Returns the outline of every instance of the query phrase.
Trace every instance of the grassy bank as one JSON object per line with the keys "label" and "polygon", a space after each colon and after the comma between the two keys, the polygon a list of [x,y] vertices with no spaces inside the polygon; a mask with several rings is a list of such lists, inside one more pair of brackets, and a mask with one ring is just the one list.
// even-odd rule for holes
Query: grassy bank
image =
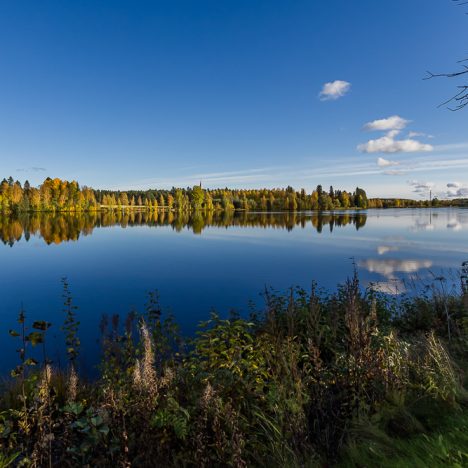
{"label": "grassy bank", "polygon": [[[18,343],[19,364],[3,387],[0,400],[0,465],[48,466],[290,466],[464,466],[467,462],[467,403],[463,367],[467,361],[468,291],[463,287],[450,295],[433,286],[423,295],[396,300],[370,290],[363,292],[356,276],[332,292],[319,291],[314,285],[309,293],[298,288],[282,296],[265,291],[265,310],[252,312],[248,319],[234,316],[225,321],[215,315],[201,325],[196,337],[188,341],[179,336],[173,320],[163,318],[156,296],[151,294],[144,313],[102,319],[102,355],[99,380],[86,383],[79,376],[79,315],[67,286],[64,282],[64,330],[68,359],[68,369],[59,371],[47,358],[47,337],[51,324],[44,322],[29,323],[21,312],[17,329],[9,332]],[[40,363],[30,357],[32,346],[45,350]]]}

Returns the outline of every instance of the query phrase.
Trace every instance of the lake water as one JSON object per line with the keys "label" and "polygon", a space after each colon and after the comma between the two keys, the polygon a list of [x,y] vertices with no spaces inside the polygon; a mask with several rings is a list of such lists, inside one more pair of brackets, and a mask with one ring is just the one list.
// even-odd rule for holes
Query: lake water
{"label": "lake water", "polygon": [[[98,351],[99,325],[102,314],[125,314],[133,309],[143,311],[148,291],[158,290],[163,308],[174,314],[184,334],[193,333],[199,321],[207,319],[212,309],[225,316],[232,309],[245,314],[250,300],[262,304],[261,293],[267,285],[281,291],[295,284],[308,288],[314,279],[324,288],[333,288],[352,274],[354,258],[364,287],[372,282],[381,290],[393,294],[402,294],[416,277],[426,280],[442,274],[449,278],[468,257],[468,209],[390,209],[361,212],[318,213],[243,213],[192,217],[175,215],[171,213],[115,215],[107,213],[70,216],[42,214],[17,218],[0,217],[0,289],[1,351],[0,371],[3,372],[16,362],[14,340],[8,336],[7,329],[16,328],[17,311],[23,306],[30,319],[44,319],[53,323],[50,333],[61,337],[60,326],[63,322],[61,277],[68,278],[81,323],[80,336],[83,346],[83,364],[91,369]],[[50,343],[53,351],[60,345]]]}

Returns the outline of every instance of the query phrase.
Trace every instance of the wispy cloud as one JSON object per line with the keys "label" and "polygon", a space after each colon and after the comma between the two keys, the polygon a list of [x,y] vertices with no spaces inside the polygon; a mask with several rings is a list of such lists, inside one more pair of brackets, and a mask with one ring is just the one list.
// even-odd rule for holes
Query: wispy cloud
{"label": "wispy cloud", "polygon": [[433,182],[426,182],[414,180],[410,180],[412,181],[408,181],[408,183],[412,188],[413,193],[419,194],[421,196],[427,196],[428,192],[434,189],[435,185]]}
{"label": "wispy cloud", "polygon": [[434,136],[432,135],[427,134],[423,132],[419,132],[411,131],[408,133],[408,137],[411,138],[419,137],[434,138]]}
{"label": "wispy cloud", "polygon": [[246,186],[253,183],[261,185],[261,184],[275,179],[277,174],[281,174],[285,170],[289,169],[289,167],[279,166],[258,168],[243,170],[216,172],[212,172],[189,174],[175,178],[163,177],[141,179],[134,181],[108,187],[111,189],[146,189],[151,187],[164,188],[193,186],[201,181],[204,186],[213,187],[219,187],[229,185],[227,184],[242,186]]}
{"label": "wispy cloud", "polygon": [[407,173],[403,170],[387,170],[383,172],[384,175],[391,176],[399,176],[404,175]]}
{"label": "wispy cloud", "polygon": [[459,143],[455,143],[438,145],[434,146],[434,151],[439,152],[457,152],[464,151],[468,150],[468,142],[463,142]]}
{"label": "wispy cloud", "polygon": [[31,167],[27,168],[17,168],[16,171],[19,172],[43,172],[47,171],[47,169],[43,167]]}
{"label": "wispy cloud", "polygon": [[412,161],[408,161],[405,165],[405,169],[407,169],[410,171],[435,171],[457,169],[463,169],[468,168],[468,158],[459,158],[449,159],[445,157],[441,156],[436,158],[419,158]]}
{"label": "wispy cloud", "polygon": [[[282,186],[289,184],[295,184],[299,177],[302,182],[310,180],[313,184],[320,183],[329,178],[336,177],[348,178],[354,176],[379,175],[379,174],[396,176],[408,173],[418,173],[458,169],[468,169],[468,158],[460,159],[455,159],[419,157],[410,161],[401,162],[397,167],[379,167],[374,160],[362,162],[355,160],[349,162],[349,158],[341,158],[317,165],[317,163],[312,167],[294,165],[259,168],[251,170],[219,173],[212,173],[196,174],[177,179],[151,179],[144,181],[144,186],[172,187],[173,185],[180,186],[190,186],[202,180],[204,186],[220,187],[234,182],[238,186],[244,186],[243,182],[248,182],[252,185]],[[143,181],[139,181],[137,185],[143,185]]]}
{"label": "wispy cloud", "polygon": [[[398,166],[384,166],[376,164],[375,160],[360,163],[356,162],[345,164],[343,160],[331,163],[331,165],[322,167],[310,172],[311,175],[327,175],[339,177],[346,177],[352,175],[399,175],[411,173],[439,172],[446,170],[453,170],[468,169],[468,157],[464,158],[450,156],[446,154],[437,155],[430,155],[420,156],[407,160],[399,162]],[[304,175],[309,174],[308,170],[300,173]],[[339,165],[339,169],[335,168]]]}
{"label": "wispy cloud", "polygon": [[[407,176],[400,182],[406,186],[406,196],[410,196],[415,187],[404,184],[410,173],[412,178],[425,181],[432,178],[431,173],[437,173],[437,184],[445,189],[442,193],[432,191],[439,197],[449,197],[446,193],[449,187],[445,187],[447,180],[440,182],[439,171],[449,171],[456,175],[468,169],[468,158],[454,150],[451,154],[447,152],[435,152],[428,154],[421,154],[399,161],[383,158],[344,156],[331,159],[321,158],[317,155],[310,159],[283,165],[259,167],[248,169],[238,169],[230,171],[195,171],[193,167],[180,170],[176,179],[171,175],[162,174],[156,178],[146,178],[125,181],[106,188],[120,189],[124,190],[133,189],[165,188],[192,186],[202,181],[203,186],[209,188],[216,188],[228,186],[234,188],[284,187],[289,184],[297,188],[313,189],[317,184],[339,183],[334,181],[339,178],[343,181],[340,185],[348,183],[350,177],[380,176],[393,177],[400,177]],[[392,195],[389,184],[373,183],[371,179],[364,186],[375,196],[381,196],[385,190],[388,196]],[[394,193],[402,193],[405,187],[395,186]],[[342,186],[347,189],[354,188]]]}
{"label": "wispy cloud", "polygon": [[325,83],[318,97],[323,101],[330,100],[335,100],[346,95],[349,91],[351,87],[351,83],[341,80],[337,80]]}

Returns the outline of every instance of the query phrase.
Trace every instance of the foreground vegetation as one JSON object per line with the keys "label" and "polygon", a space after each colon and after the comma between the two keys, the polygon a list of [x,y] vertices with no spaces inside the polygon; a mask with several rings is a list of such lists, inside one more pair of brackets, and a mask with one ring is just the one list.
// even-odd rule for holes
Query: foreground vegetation
{"label": "foreground vegetation", "polygon": [[79,375],[80,343],[76,307],[64,279],[64,331],[69,367],[60,370],[48,360],[46,343],[51,324],[39,321],[29,325],[24,312],[19,313],[18,329],[9,332],[18,343],[19,364],[12,372],[12,379],[5,382],[0,399],[0,466],[237,466],[451,466],[467,465],[467,397],[462,383],[467,356],[468,290],[464,276],[460,288],[449,295],[433,285],[421,296],[396,300],[370,290],[362,292],[356,275],[331,294],[313,287],[310,292],[294,288],[284,296],[265,291],[265,311],[252,310],[248,320],[234,315],[225,321],[214,314],[189,342],[182,340],[171,318],[163,319],[156,294],[150,294],[146,310],[141,314],[132,312],[125,318],[102,318],[102,356],[99,379],[86,382]]}

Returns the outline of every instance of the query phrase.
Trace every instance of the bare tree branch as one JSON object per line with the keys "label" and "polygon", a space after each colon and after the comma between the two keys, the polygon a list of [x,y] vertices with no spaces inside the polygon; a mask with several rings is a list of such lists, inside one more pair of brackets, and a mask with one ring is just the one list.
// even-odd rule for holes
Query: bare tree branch
{"label": "bare tree branch", "polygon": [[[468,105],[468,85],[461,85],[457,87],[460,91],[447,100],[441,103],[438,107],[447,106],[450,111],[456,111],[461,109]],[[458,71],[447,73],[434,73],[427,71],[428,76],[422,79],[426,80],[439,77],[452,78],[459,77],[463,75],[468,74],[468,65],[462,65],[462,69]],[[452,0],[457,6],[466,5],[468,4],[468,0]],[[464,62],[468,61],[468,57],[464,59],[460,60],[456,63],[462,64]],[[448,107],[450,103],[454,104],[453,107]]]}

